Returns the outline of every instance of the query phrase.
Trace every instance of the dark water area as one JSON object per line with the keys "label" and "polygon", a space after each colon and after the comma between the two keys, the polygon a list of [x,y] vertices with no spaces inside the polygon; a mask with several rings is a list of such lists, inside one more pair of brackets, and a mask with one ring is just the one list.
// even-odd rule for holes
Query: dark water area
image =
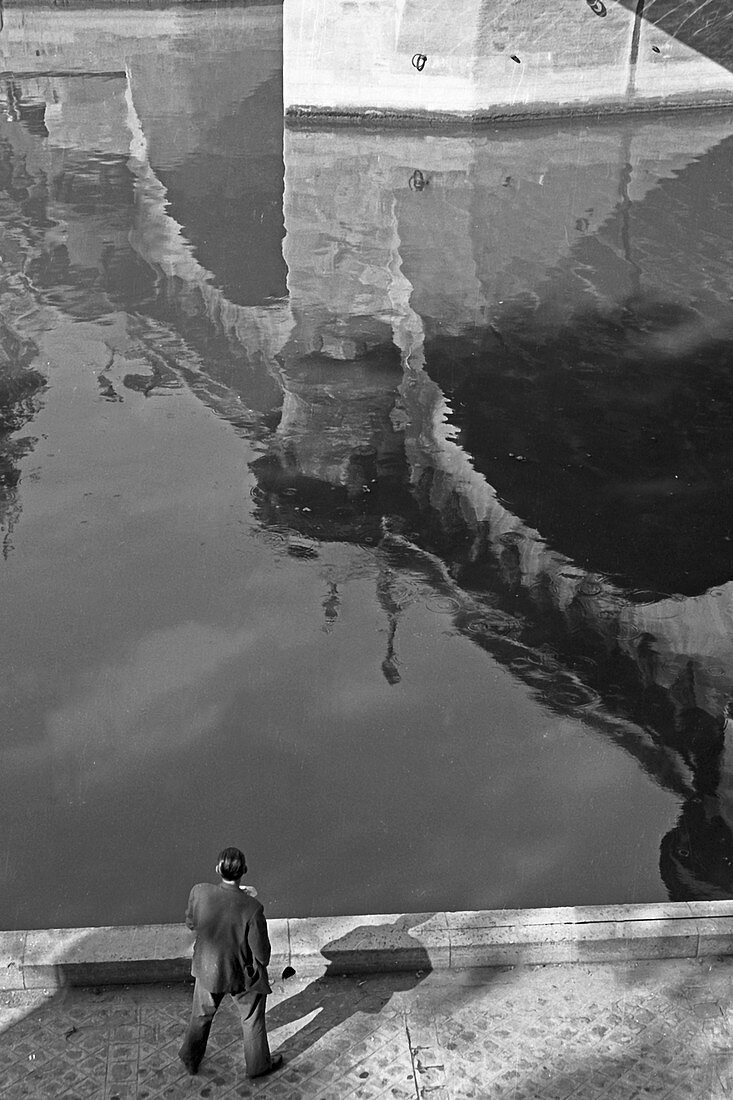
{"label": "dark water area", "polygon": [[[695,595],[730,578],[733,489],[730,374],[731,318],[726,315],[728,247],[724,244],[733,221],[728,185],[733,141],[728,139],[682,173],[661,182],[637,209],[628,201],[612,213],[591,244],[584,238],[551,277],[555,282],[590,280],[593,294],[624,253],[627,294],[613,300],[593,300],[586,291],[569,295],[566,314],[545,316],[543,303],[514,302],[503,307],[500,323],[477,328],[461,346],[436,334],[427,347],[430,372],[455,405],[451,421],[461,429],[461,442],[512,508],[586,569],[604,572],[625,587]],[[680,283],[662,291],[658,277],[672,266]],[[724,309],[710,317],[704,301],[718,294]],[[661,242],[673,253],[666,258]]]}
{"label": "dark water area", "polygon": [[0,780],[0,928],[178,921],[192,881],[209,878],[220,846],[240,844],[269,916],[423,911],[729,897],[733,892],[733,799],[729,720],[733,673],[732,445],[733,241],[733,115],[721,112],[453,132],[282,129],[280,6],[241,7],[5,13],[0,128],[0,588],[3,734]]}

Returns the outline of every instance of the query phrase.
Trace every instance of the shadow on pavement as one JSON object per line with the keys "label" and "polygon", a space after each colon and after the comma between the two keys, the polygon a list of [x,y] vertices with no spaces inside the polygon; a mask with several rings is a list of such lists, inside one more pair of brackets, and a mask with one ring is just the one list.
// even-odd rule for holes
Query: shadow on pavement
{"label": "shadow on pavement", "polygon": [[[412,991],[433,969],[428,953],[418,940],[410,936],[410,929],[422,924],[430,914],[404,915],[393,923],[363,926],[352,930],[344,936],[325,945],[321,951],[328,964],[324,973],[300,991],[267,1010],[268,1033],[316,1013],[315,1017],[278,1047],[287,1061],[299,1056],[328,1033],[358,1013],[380,1013],[394,994]],[[362,949],[366,939],[372,945],[382,932],[385,939],[394,944],[395,931],[403,932],[410,951],[408,971],[383,971],[378,974],[364,973],[362,981],[354,981],[353,963],[347,958],[353,951]],[[377,963],[389,967],[388,951]],[[347,980],[337,981],[345,976],[347,969],[351,971]]]}

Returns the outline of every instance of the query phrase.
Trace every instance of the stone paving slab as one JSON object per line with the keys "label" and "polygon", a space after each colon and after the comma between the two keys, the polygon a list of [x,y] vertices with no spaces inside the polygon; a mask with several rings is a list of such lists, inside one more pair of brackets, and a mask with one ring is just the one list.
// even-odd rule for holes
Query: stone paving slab
{"label": "stone paving slab", "polygon": [[282,1071],[254,1082],[244,1076],[239,1026],[233,1004],[226,998],[215,1020],[206,1057],[197,1077],[189,1078],[176,1057],[192,998],[187,984],[10,991],[0,994],[0,1100],[162,1100],[264,1097],[286,1100],[585,1100],[721,1100],[733,1090],[733,957],[708,957],[592,964],[549,965],[292,979],[276,982],[267,1008],[271,1045],[286,1057]]}

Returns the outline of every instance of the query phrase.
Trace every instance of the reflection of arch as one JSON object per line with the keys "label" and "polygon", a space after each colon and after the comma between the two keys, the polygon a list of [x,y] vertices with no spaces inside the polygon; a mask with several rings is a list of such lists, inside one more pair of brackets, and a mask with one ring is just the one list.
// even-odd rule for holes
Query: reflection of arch
{"label": "reflection of arch", "polygon": [[[726,630],[719,630],[712,645],[695,626],[710,619],[706,599],[640,603],[620,586],[577,565],[505,506],[455,438],[449,401],[425,370],[427,333],[445,332],[445,345],[473,325],[485,332],[501,287],[490,284],[490,261],[510,264],[516,241],[479,238],[484,260],[468,227],[493,223],[485,214],[507,194],[497,179],[491,187],[479,183],[497,157],[522,165],[522,182],[530,193],[520,211],[538,208],[526,252],[532,263],[523,286],[536,294],[555,278],[561,299],[565,266],[571,266],[576,240],[563,231],[561,243],[542,228],[562,206],[536,160],[531,168],[522,158],[536,151],[532,138],[517,151],[509,139],[416,139],[404,150],[390,136],[335,133],[286,133],[286,242],[295,328],[281,355],[286,410],[264,479],[277,495],[277,481],[285,475],[296,493],[302,475],[338,490],[355,450],[375,449],[374,406],[389,404],[391,385],[386,378],[370,397],[372,419],[355,417],[351,383],[360,377],[359,339],[368,326],[389,317],[404,369],[398,397],[388,415],[401,443],[393,448],[394,468],[403,486],[401,507],[391,508],[384,494],[378,502],[380,478],[369,492],[371,517],[380,503],[387,514],[406,514],[420,547],[437,548],[457,574],[488,582],[521,603],[521,614],[560,638],[567,657],[591,650],[608,666],[611,658],[628,669],[612,690],[638,712],[637,694],[658,696],[660,737],[677,712],[669,686],[678,679],[681,665],[691,664],[695,707],[717,719],[732,687],[727,677]],[[619,172],[610,183],[578,137],[594,205],[592,233],[600,238],[621,202],[626,217],[631,197],[637,204],[668,176],[676,187],[695,147],[703,154],[730,132],[726,121],[704,136],[677,119],[669,130],[645,121],[638,131],[614,125],[599,130],[603,153]],[[409,190],[407,165],[422,164],[430,157],[430,203],[444,195],[435,211]],[[551,172],[566,165],[568,134],[553,132],[541,149]],[[429,243],[416,233],[427,216],[441,246],[441,263],[419,266]],[[645,144],[650,134],[662,154],[658,174],[630,170],[645,163]],[[340,187],[334,192],[330,174],[312,171],[319,151],[339,171]],[[733,593],[725,586],[713,596],[720,615],[733,609]],[[688,771],[674,748],[658,771]],[[455,284],[470,307],[456,320],[451,312]],[[456,252],[467,275],[463,286],[453,260]],[[330,359],[328,384],[324,374],[324,339]],[[340,334],[336,353],[331,332]],[[687,779],[677,789],[690,790]]]}
{"label": "reflection of arch", "polygon": [[[264,497],[259,516],[324,539],[363,540],[365,518],[403,516],[402,535],[388,522],[380,544],[380,558],[399,580],[408,571],[454,606],[453,627],[512,670],[545,704],[562,713],[577,713],[636,757],[653,779],[689,804],[720,756],[720,714],[731,687],[725,672],[710,668],[715,653],[694,626],[710,618],[701,601],[641,602],[606,577],[591,573],[547,544],[540,535],[504,505],[455,438],[449,402],[425,369],[425,328],[451,318],[436,311],[425,320],[421,306],[445,304],[438,294],[413,289],[420,242],[414,241],[412,267],[404,262],[410,247],[411,215],[419,225],[420,214],[408,187],[409,172],[391,171],[388,156],[379,157],[374,173],[368,170],[370,151],[389,151],[389,143],[347,138],[329,134],[342,185],[334,203],[307,169],[319,147],[317,135],[287,137],[286,208],[295,330],[281,357],[286,410],[275,447],[255,467]],[[317,495],[346,494],[350,456],[375,447],[374,421],[353,418],[349,389],[368,294],[373,318],[391,316],[393,340],[402,358],[402,378],[389,417],[402,442],[393,449],[393,475],[410,494],[410,504],[393,508],[377,477],[362,508],[352,499],[350,517],[314,530],[313,510]],[[327,334],[332,376],[342,379],[340,390],[324,383],[321,330]],[[324,227],[308,219],[301,228],[298,202],[311,193]],[[344,224],[343,240],[325,236],[327,212],[341,212],[330,223]],[[607,220],[623,191],[617,184],[603,217],[597,211],[593,233]],[[390,398],[391,384],[373,394],[375,406]],[[627,196],[638,185],[623,168]],[[719,609],[733,602],[726,586],[719,598]],[[339,355],[334,357],[332,330],[340,333]],[[345,290],[353,288],[359,316]],[[353,357],[341,351],[352,339]],[[543,270],[553,271],[550,250]],[[388,599],[387,616],[399,613]],[[452,281],[444,277],[447,302]]]}
{"label": "reflection of arch", "polygon": [[[494,578],[544,615],[552,614],[569,639],[574,633],[599,653],[617,648],[635,664],[642,680],[667,692],[679,679],[679,667],[684,664],[696,706],[719,720],[733,688],[730,636],[725,624],[733,617],[733,582],[702,597],[638,603],[602,576],[590,574],[544,543],[538,532],[529,528],[508,511],[453,438],[446,422],[445,402],[436,384],[412,371],[401,395],[411,428],[406,434],[406,452],[410,462],[412,484],[430,508],[441,514],[461,515],[468,550],[462,559],[467,566],[493,563]],[[711,610],[717,603],[718,633],[712,630]],[[685,653],[688,642],[696,647],[691,653]]]}
{"label": "reflection of arch", "polygon": [[136,225],[130,235],[131,244],[146,261],[162,271],[174,287],[178,280],[195,289],[211,322],[238,343],[251,363],[259,360],[267,366],[273,365],[276,355],[289,335],[292,324],[286,302],[256,307],[239,306],[230,301],[214,284],[214,276],[201,266],[181,227],[169,214],[165,189],[150,165],[147,140],[133,100],[129,74],[126,95],[130,153],[128,166],[134,175],[137,207]]}
{"label": "reflection of arch", "polygon": [[[33,11],[9,14],[0,46],[5,71],[21,75],[12,82],[12,111],[32,111],[48,140],[45,145],[31,144],[31,159],[46,172],[58,169],[59,149],[73,162],[79,153],[88,155],[97,170],[100,153],[124,157],[135,176],[135,208],[123,202],[114,213],[115,220],[128,219],[129,241],[107,235],[105,251],[120,254],[130,242],[142,261],[134,276],[152,296],[162,290],[173,303],[180,299],[180,314],[204,312],[216,336],[232,342],[234,355],[249,365],[268,369],[290,330],[286,303],[265,301],[266,296],[283,292],[285,266],[279,248],[283,222],[278,187],[282,187],[280,81],[282,12],[272,7],[222,9],[213,20],[192,12],[133,11],[55,12],[51,20]],[[272,212],[272,232],[266,239],[257,237],[257,249],[266,249],[273,278],[253,307],[241,308],[234,296],[216,288],[227,283],[227,272],[211,272],[199,259],[195,247],[169,213],[170,195],[149,162],[150,135],[143,132],[140,115],[145,119],[168,183],[178,192],[180,181],[171,166],[187,159],[186,179],[196,174],[191,154],[207,152],[214,156],[232,146],[248,156],[249,169],[256,177],[258,161],[252,150],[253,135],[259,152],[274,165],[268,211]],[[210,178],[196,178],[197,187],[218,191],[207,196],[207,213],[222,203],[221,171],[212,165]],[[81,232],[68,242],[88,261],[98,242]],[[267,114],[249,102],[264,80],[267,90]],[[278,386],[272,381],[267,401],[276,400]],[[251,215],[250,204],[240,203],[242,219]],[[244,103],[244,118],[237,117]]]}
{"label": "reflection of arch", "polygon": [[[73,315],[87,317],[107,308],[109,299],[128,305],[131,284],[139,295],[138,316],[129,326],[144,345],[154,341],[156,354],[171,355],[176,368],[182,368],[193,388],[237,422],[254,421],[236,388],[247,385],[247,397],[260,415],[279,403],[280,387],[274,375],[275,356],[292,328],[287,301],[247,307],[234,304],[216,284],[215,276],[200,264],[190,243],[167,210],[166,190],[153,172],[147,154],[147,141],[135,108],[128,75],[118,74],[108,77],[64,77],[38,81],[24,78],[16,83],[19,96],[27,86],[35,103],[45,112],[47,139],[41,143],[35,133],[8,129],[9,170],[14,180],[22,172],[33,193],[44,232],[26,240],[27,270],[42,289],[47,284],[55,304]],[[103,171],[109,209],[92,217],[85,206],[85,189]],[[209,376],[172,330],[177,330],[206,356]],[[91,121],[90,141],[105,152],[104,163],[83,145]],[[94,115],[95,93],[103,106],[100,119]],[[16,187],[10,196],[22,204],[25,200]]]}

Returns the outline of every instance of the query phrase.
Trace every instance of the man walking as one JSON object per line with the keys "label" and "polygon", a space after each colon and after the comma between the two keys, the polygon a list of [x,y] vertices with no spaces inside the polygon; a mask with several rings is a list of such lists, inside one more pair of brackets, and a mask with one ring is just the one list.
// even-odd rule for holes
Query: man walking
{"label": "man walking", "polygon": [[236,1002],[242,1024],[246,1072],[249,1077],[257,1077],[272,1072],[282,1064],[282,1055],[270,1056],[265,1024],[266,995],[271,992],[267,972],[271,949],[262,905],[239,884],[247,869],[244,855],[238,848],[228,847],[219,854],[216,870],[222,881],[218,884],[202,883],[194,886],[190,893],[185,922],[196,934],[191,972],[195,979],[191,1018],[179,1055],[190,1074],[196,1074],[203,1058],[214,1016],[225,994],[229,993]]}

